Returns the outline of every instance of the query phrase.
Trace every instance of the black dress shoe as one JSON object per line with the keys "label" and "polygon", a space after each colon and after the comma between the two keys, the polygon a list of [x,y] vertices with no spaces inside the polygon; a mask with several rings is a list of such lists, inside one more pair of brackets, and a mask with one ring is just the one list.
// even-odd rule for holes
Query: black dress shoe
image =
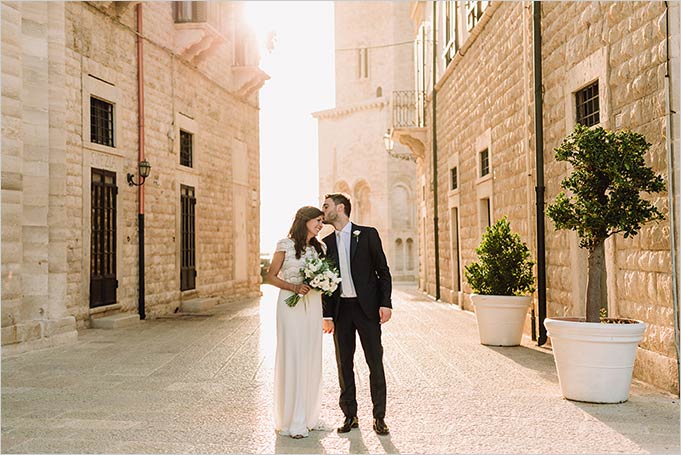
{"label": "black dress shoe", "polygon": [[350,432],[352,428],[358,428],[358,418],[355,416],[351,417],[346,417],[341,427],[337,428],[337,432],[340,433],[345,433]]}
{"label": "black dress shoe", "polygon": [[389,429],[384,420],[385,419],[379,418],[375,418],[374,420],[373,427],[374,431],[379,435],[388,435],[389,433]]}

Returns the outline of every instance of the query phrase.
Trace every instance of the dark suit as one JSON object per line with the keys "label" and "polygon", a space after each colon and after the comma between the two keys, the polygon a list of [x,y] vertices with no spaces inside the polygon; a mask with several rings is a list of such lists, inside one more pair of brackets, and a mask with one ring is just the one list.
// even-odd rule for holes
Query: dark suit
{"label": "dark suit", "polygon": [[[370,372],[370,384],[374,418],[384,418],[386,405],[386,384],[382,358],[381,329],[379,314],[379,307],[392,308],[391,299],[391,276],[378,232],[375,228],[352,224],[351,232],[360,231],[359,235],[351,235],[350,254],[349,262],[353,283],[356,291],[357,299],[341,299],[340,287],[333,295],[323,297],[323,317],[332,317],[334,321],[334,338],[340,388],[341,390],[339,404],[346,417],[356,416],[357,412],[356,391],[353,362],[356,344],[356,333],[358,333]],[[323,239],[327,246],[327,254],[336,264],[340,264],[335,232]]]}

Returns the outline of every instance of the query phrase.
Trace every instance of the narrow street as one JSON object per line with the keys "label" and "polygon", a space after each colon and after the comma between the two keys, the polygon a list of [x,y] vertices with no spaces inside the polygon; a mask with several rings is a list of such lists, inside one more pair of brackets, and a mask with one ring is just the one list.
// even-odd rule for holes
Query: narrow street
{"label": "narrow street", "polygon": [[332,337],[324,335],[324,391],[321,429],[302,441],[276,435],[272,429],[271,403],[275,340],[274,309],[276,288],[264,286],[262,299],[222,305],[209,312],[143,321],[134,327],[114,330],[84,329],[76,344],[2,358],[2,453],[503,453],[679,453],[679,403],[676,397],[635,382],[629,402],[617,405],[600,405],[572,402],[562,399],[550,349],[538,348],[528,338],[520,348],[496,348],[479,345],[474,315],[432,300],[411,288],[395,288],[393,320],[384,327],[385,364],[388,382],[388,412],[386,418],[391,436],[379,437],[372,431],[367,369],[360,350],[357,354],[360,429],[340,436],[334,430],[343,418],[337,406],[337,384]]}

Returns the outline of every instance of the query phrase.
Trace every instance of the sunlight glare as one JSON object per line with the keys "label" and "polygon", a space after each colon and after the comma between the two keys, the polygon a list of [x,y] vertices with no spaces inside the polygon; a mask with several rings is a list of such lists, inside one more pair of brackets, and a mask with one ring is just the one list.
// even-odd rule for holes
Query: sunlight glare
{"label": "sunlight glare", "polygon": [[248,22],[253,28],[262,46],[266,45],[267,37],[273,33],[276,37],[274,47],[270,52],[261,47],[261,68],[271,77],[260,90],[261,216],[260,252],[271,254],[277,241],[286,236],[296,210],[303,205],[319,205],[317,124],[311,114],[316,111],[332,108],[335,96],[334,70],[333,2],[263,2],[246,2],[245,12]]}

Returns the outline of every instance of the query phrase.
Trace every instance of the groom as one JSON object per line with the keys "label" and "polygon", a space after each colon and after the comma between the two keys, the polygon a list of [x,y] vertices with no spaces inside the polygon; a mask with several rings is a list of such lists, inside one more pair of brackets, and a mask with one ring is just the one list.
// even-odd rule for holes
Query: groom
{"label": "groom", "polygon": [[331,296],[323,295],[323,329],[325,333],[333,333],[340,386],[340,397],[339,404],[345,416],[344,424],[336,430],[341,434],[358,427],[356,391],[353,360],[358,332],[370,372],[370,388],[373,405],[374,431],[380,435],[390,434],[384,420],[386,404],[386,384],[382,358],[381,325],[389,320],[392,312],[391,297],[391,276],[376,228],[356,225],[350,222],[351,204],[347,196],[340,193],[326,194],[322,208],[324,215],[324,223],[333,225],[336,231],[323,239],[327,246],[327,255],[338,264],[342,280],[339,289]]}

